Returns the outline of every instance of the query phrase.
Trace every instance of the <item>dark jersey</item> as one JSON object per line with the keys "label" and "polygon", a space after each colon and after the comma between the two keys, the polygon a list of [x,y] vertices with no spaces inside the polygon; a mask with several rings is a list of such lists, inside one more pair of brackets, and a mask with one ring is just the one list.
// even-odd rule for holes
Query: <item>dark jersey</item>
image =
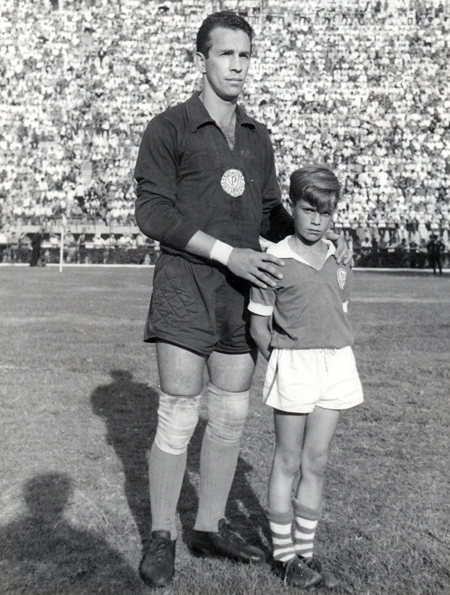
{"label": "dark jersey", "polygon": [[137,186],[136,219],[139,227],[146,235],[161,242],[162,250],[174,254],[180,254],[193,262],[203,262],[203,258],[185,253],[185,247],[194,234],[200,230],[235,247],[260,249],[258,237],[262,235],[275,242],[293,231],[292,217],[282,208],[279,186],[277,181],[272,146],[266,127],[249,116],[238,105],[236,109],[236,136],[234,148],[231,149],[223,133],[211,117],[196,93],[189,100],[158,115],[149,124],[142,139],[135,170]]}

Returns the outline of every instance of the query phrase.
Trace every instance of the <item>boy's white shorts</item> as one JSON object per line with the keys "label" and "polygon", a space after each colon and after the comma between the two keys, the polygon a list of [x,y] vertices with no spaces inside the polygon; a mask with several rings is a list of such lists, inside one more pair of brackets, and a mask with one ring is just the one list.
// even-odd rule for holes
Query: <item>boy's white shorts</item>
{"label": "boy's white shorts", "polygon": [[352,348],[348,346],[340,349],[316,349],[300,350],[274,349],[271,354],[268,365],[264,386],[263,399],[266,404],[272,407],[283,411],[295,413],[311,413],[316,406],[324,408],[338,410],[350,408],[363,402],[363,392],[356,365]]}

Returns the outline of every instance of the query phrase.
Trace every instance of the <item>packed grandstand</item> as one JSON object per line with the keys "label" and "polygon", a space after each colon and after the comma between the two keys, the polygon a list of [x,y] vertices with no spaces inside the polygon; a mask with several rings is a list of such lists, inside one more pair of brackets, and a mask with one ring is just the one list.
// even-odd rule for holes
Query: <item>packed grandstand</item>
{"label": "packed grandstand", "polygon": [[155,260],[154,246],[139,234],[135,225],[133,170],[140,139],[147,122],[156,114],[190,96],[199,87],[200,77],[193,64],[195,32],[206,14],[217,9],[235,9],[250,21],[256,32],[251,70],[241,102],[250,114],[267,124],[273,142],[280,184],[285,198],[290,173],[304,163],[318,161],[333,166],[345,190],[335,224],[353,240],[357,254],[372,254],[365,264],[385,264],[379,250],[394,253],[409,267],[412,253],[424,254],[431,235],[439,236],[449,252],[450,101],[449,86],[450,7],[449,2],[401,0],[321,0],[210,1],[72,0],[3,0],[0,10],[0,123],[0,245],[2,261],[27,259],[31,233],[43,226],[48,260],[58,251],[60,233],[64,222],[67,260],[145,262]]}

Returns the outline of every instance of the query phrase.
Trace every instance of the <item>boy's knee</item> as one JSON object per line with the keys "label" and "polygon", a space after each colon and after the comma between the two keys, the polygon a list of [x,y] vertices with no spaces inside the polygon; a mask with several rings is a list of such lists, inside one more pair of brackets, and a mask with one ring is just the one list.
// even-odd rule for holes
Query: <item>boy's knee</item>
{"label": "boy's knee", "polygon": [[301,452],[294,452],[290,451],[286,452],[282,452],[276,451],[277,466],[282,469],[284,474],[289,475],[296,475],[300,469],[301,463]]}
{"label": "boy's knee", "polygon": [[305,473],[318,476],[323,476],[326,470],[328,462],[328,453],[316,453],[313,455],[305,456],[302,461],[302,473],[305,474]]}
{"label": "boy's knee", "polygon": [[238,441],[242,434],[248,412],[249,404],[249,391],[235,392],[224,391],[209,383],[208,406],[208,422],[206,431],[210,436],[222,441],[229,442]]}
{"label": "boy's knee", "polygon": [[201,395],[190,397],[173,396],[160,392],[159,398],[158,417],[158,425],[155,440],[156,445],[164,452],[176,455],[182,454],[186,451],[191,438],[198,422],[199,416],[198,412]]}

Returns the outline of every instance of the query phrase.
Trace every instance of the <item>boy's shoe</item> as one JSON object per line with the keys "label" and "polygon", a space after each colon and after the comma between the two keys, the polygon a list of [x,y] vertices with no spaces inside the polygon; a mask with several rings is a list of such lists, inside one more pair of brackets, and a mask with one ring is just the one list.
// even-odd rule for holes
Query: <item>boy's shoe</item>
{"label": "boy's shoe", "polygon": [[207,532],[194,530],[190,546],[193,553],[198,556],[205,556],[224,557],[236,562],[249,563],[260,563],[265,561],[265,557],[263,551],[253,546],[249,545],[228,527],[225,519],[220,519],[217,532]]}
{"label": "boy's shoe", "polygon": [[155,587],[162,587],[167,585],[173,579],[175,572],[175,552],[176,540],[171,540],[170,532],[165,530],[152,531],[149,547],[140,564],[139,571],[141,578],[148,586]]}
{"label": "boy's shoe", "polygon": [[322,579],[323,586],[327,588],[335,588],[339,583],[339,582],[335,575],[331,572],[324,569],[323,566],[319,560],[313,557],[311,558],[300,558],[304,563],[309,568],[321,575]]}
{"label": "boy's shoe", "polygon": [[272,569],[275,574],[281,578],[286,586],[290,586],[302,588],[304,589],[320,583],[322,579],[321,575],[315,570],[307,566],[298,556],[287,562],[273,561],[272,565]]}

